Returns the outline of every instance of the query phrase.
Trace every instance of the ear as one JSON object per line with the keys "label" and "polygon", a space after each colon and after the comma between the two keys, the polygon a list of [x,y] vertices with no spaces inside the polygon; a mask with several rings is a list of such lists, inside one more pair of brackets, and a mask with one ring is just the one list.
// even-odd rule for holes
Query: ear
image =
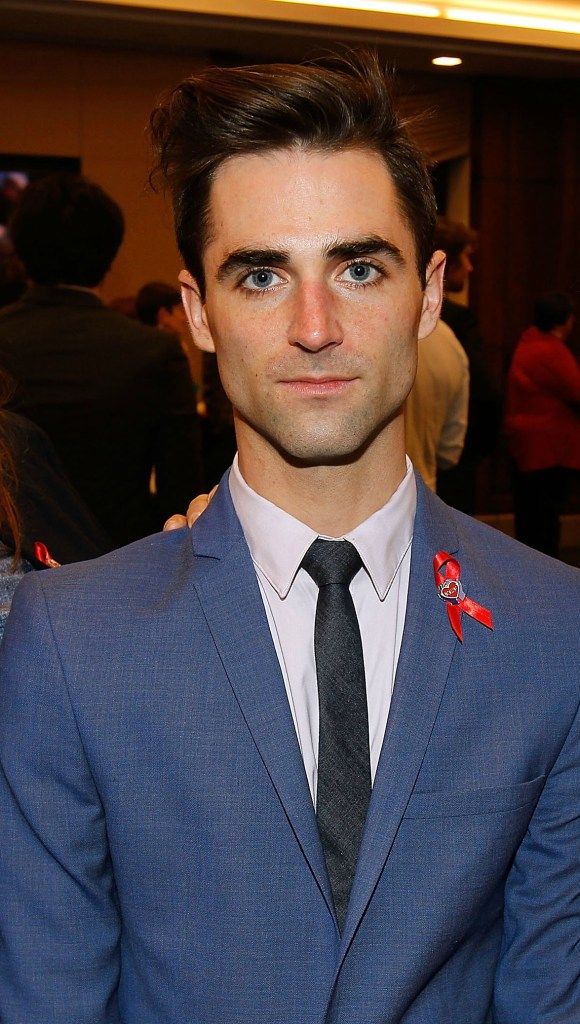
{"label": "ear", "polygon": [[436,250],[431,258],[426,273],[426,283],[423,295],[423,300],[418,332],[418,338],[422,339],[428,336],[434,329],[438,320],[443,297],[443,283],[446,258],[444,251]]}
{"label": "ear", "polygon": [[205,305],[202,299],[198,284],[188,271],[182,270],[179,274],[182,301],[194,343],[200,350],[208,352],[216,352],[211,332],[208,324]]}

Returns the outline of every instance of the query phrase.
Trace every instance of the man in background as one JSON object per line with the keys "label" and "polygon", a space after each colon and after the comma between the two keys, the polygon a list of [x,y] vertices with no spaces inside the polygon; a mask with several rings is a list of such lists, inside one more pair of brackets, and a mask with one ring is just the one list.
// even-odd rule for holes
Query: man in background
{"label": "man in background", "polygon": [[138,319],[143,323],[174,334],[180,338],[187,333],[188,337],[187,321],[181,300],[181,296],[178,289],[164,282],[149,282],[140,288],[135,299],[135,312]]}
{"label": "man in background", "polygon": [[[50,437],[72,482],[116,547],[160,529],[166,516],[183,506],[201,483],[198,422],[189,370],[178,341],[172,335],[132,321],[104,305],[100,296],[101,285],[122,242],[125,226],[120,208],[99,186],[77,176],[62,173],[41,178],[26,189],[9,226],[14,248],[26,271],[31,286],[21,299],[0,312],[0,364],[18,384],[14,409],[38,423]],[[156,496],[150,492],[151,471],[155,470]]]}
{"label": "man in background", "polygon": [[494,383],[487,365],[484,344],[477,317],[470,308],[454,299],[465,289],[474,267],[472,260],[477,242],[477,233],[467,226],[444,217],[438,217],[435,232],[435,246],[446,254],[445,291],[441,311],[441,319],[450,327],[466,352],[469,363],[469,392],[468,423],[463,451],[457,465],[441,475],[438,481],[438,493],[448,504],[472,516],[477,512],[477,470],[483,458],[493,451],[498,436],[501,406],[500,391]]}
{"label": "man in background", "polygon": [[462,453],[468,421],[469,377],[469,363],[464,350],[451,329],[440,320],[433,331],[418,346],[417,372],[414,383],[405,405],[405,422],[406,450],[415,467],[431,490],[437,491],[438,471],[446,472],[458,463]]}

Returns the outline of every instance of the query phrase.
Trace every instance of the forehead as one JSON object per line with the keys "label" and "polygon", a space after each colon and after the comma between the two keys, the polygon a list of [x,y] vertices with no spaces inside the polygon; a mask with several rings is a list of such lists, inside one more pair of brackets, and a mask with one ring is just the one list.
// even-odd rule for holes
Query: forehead
{"label": "forehead", "polygon": [[206,256],[221,258],[225,253],[244,246],[253,247],[281,245],[286,249],[307,252],[322,248],[335,238],[353,238],[378,234],[396,243],[403,252],[410,255],[414,249],[412,235],[400,210],[398,199],[390,173],[382,157],[376,152],[357,148],[326,152],[293,148],[228,158],[219,168],[212,183],[209,206],[209,228]]}

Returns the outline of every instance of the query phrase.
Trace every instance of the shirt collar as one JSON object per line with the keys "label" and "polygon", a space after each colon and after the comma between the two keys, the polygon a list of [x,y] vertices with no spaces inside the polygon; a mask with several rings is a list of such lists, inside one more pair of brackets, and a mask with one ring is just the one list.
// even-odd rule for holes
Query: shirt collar
{"label": "shirt collar", "polygon": [[[229,477],[230,493],[255,565],[266,578],[282,599],[286,597],[306,552],[318,535],[315,531],[255,492],[243,479],[236,454]],[[411,463],[407,457],[407,470],[402,482],[386,504],[342,539],[349,540],[356,548],[379,598],[384,600],[403,558],[411,543],[416,506],[416,485]]]}

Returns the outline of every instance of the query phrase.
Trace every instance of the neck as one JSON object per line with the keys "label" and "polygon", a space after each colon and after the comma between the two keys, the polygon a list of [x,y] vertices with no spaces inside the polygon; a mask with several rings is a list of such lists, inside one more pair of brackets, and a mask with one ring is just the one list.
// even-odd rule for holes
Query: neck
{"label": "neck", "polygon": [[340,537],[350,532],[386,504],[404,478],[406,470],[403,415],[389,424],[389,429],[373,441],[362,454],[350,462],[336,465],[299,465],[286,461],[283,456],[254,434],[248,434],[242,429],[237,429],[239,469],[247,484],[260,495],[322,535],[330,537]]}

